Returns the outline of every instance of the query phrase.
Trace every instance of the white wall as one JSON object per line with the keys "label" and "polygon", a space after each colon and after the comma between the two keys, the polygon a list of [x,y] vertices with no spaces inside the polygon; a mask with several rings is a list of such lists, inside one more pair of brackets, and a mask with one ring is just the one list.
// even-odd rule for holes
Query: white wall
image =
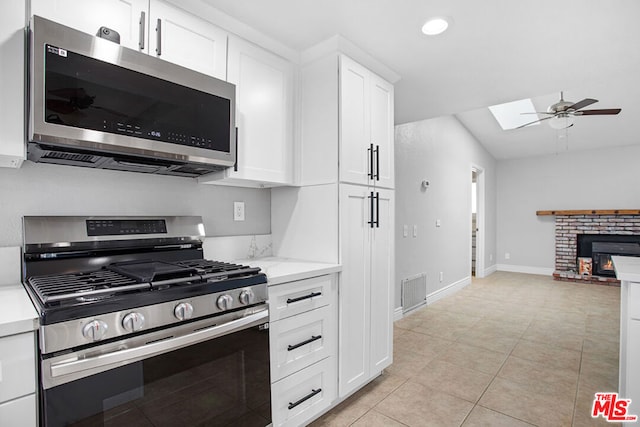
{"label": "white wall", "polygon": [[[396,199],[396,307],[400,306],[400,281],[404,278],[423,272],[427,272],[427,286],[430,291],[469,280],[471,272],[471,175],[472,164],[485,169],[485,269],[489,269],[495,262],[495,252],[496,219],[495,160],[463,126],[454,116],[439,118],[399,125],[395,129]],[[426,191],[421,191],[421,182],[426,179],[431,183]],[[409,237],[403,237],[403,227],[406,223],[409,227]],[[413,225],[418,226],[418,236],[414,238],[412,233]],[[443,272],[444,280],[440,283],[438,275]],[[436,227],[436,219],[441,219],[441,227]]]}
{"label": "white wall", "polygon": [[[497,239],[498,269],[546,274],[553,272],[555,253],[554,241],[555,235],[555,216],[536,216],[536,210],[595,209],[640,209],[640,201],[638,163],[640,156],[640,146],[600,150],[568,152],[542,157],[506,160],[499,160],[497,170],[497,218],[498,222]],[[504,259],[508,251],[510,259]]]}
{"label": "white wall", "polygon": [[[101,170],[69,166],[38,164],[26,161],[20,169],[0,168],[0,246],[18,246],[22,244],[21,217],[26,215],[199,215],[203,217],[206,232],[208,236],[270,234],[270,191],[266,189],[246,189],[198,184],[194,179],[126,172]],[[244,201],[246,221],[242,222],[233,221],[233,201]]]}

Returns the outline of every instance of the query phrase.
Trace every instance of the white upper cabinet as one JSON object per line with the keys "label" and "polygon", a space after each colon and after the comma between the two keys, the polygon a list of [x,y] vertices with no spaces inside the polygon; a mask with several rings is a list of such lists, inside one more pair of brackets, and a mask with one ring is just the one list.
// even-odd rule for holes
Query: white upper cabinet
{"label": "white upper cabinet", "polygon": [[131,49],[139,50],[180,65],[220,79],[226,79],[226,55],[227,33],[209,22],[167,3],[157,0],[32,0],[32,14],[38,15],[95,36],[101,26],[105,26],[120,33],[120,44]]}
{"label": "white upper cabinet", "polygon": [[371,174],[371,154],[370,103],[370,73],[367,69],[345,56],[341,56],[340,71],[340,113],[341,121],[340,150],[340,181],[367,185]]}
{"label": "white upper cabinet", "polygon": [[340,181],[349,183],[394,188],[393,174],[393,86],[348,57],[340,55]]}
{"label": "white upper cabinet", "polygon": [[240,38],[230,37],[228,47],[228,71],[227,80],[236,85],[236,125],[238,129],[237,171],[232,168],[201,178],[200,182],[227,184],[245,186],[260,186],[269,187],[293,184],[293,147],[292,138],[294,69],[292,63]]}
{"label": "white upper cabinet", "polygon": [[147,51],[146,35],[149,3],[147,0],[31,0],[31,13],[90,34],[96,35],[100,27],[104,26],[118,32],[120,36],[120,44],[132,49],[140,50],[141,44],[145,44],[143,51]]}
{"label": "white upper cabinet", "polygon": [[374,147],[374,166],[376,174],[373,180],[375,187],[394,188],[394,126],[393,122],[394,106],[394,90],[391,84],[374,74],[371,74],[370,95],[371,116],[370,120],[371,130],[371,143]]}
{"label": "white upper cabinet", "polygon": [[149,54],[193,70],[224,80],[226,79],[227,33],[209,22],[164,2],[151,0],[149,8]]}

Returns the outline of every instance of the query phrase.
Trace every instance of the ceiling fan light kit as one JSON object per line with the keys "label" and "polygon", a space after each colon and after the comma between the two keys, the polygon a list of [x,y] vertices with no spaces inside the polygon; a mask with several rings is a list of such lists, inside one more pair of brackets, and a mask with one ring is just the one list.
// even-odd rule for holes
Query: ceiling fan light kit
{"label": "ceiling fan light kit", "polygon": [[541,121],[548,120],[550,127],[558,130],[567,128],[573,126],[575,116],[600,115],[615,115],[621,112],[621,108],[607,109],[602,109],[583,110],[581,109],[599,101],[591,98],[587,98],[575,103],[569,101],[565,101],[563,97],[563,92],[560,92],[560,101],[551,105],[546,112],[537,113],[549,116],[525,124],[517,127],[516,129],[522,128]]}
{"label": "ceiling fan light kit", "polygon": [[552,117],[548,122],[550,127],[554,129],[559,130],[565,129],[573,126],[574,122],[574,118],[566,114],[563,114]]}

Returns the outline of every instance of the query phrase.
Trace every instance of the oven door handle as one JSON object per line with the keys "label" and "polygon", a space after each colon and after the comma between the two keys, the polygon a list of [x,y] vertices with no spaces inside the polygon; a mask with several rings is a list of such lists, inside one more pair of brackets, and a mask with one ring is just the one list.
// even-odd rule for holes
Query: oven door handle
{"label": "oven door handle", "polygon": [[52,364],[50,368],[51,377],[55,378],[80,372],[114,365],[114,367],[151,357],[177,349],[259,325],[267,320],[270,311],[266,309],[261,311],[233,321],[199,330],[189,334],[154,342],[141,346],[98,355],[97,356]]}

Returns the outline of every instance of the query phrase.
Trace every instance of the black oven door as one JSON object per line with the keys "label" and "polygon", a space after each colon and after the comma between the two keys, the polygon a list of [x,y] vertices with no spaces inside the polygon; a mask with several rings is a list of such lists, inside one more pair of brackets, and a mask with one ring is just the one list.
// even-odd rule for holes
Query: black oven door
{"label": "black oven door", "polygon": [[[200,342],[163,352],[131,362],[127,360],[121,361],[120,353],[130,352],[135,360],[143,353],[156,353],[158,348],[166,349],[166,342],[184,343],[185,336],[176,337],[145,343],[144,351],[132,348],[103,353],[98,356],[84,355],[56,356],[54,362],[42,359],[42,374],[50,377],[43,382],[41,389],[41,424],[48,427],[67,426],[115,426],[119,427],[170,426],[267,426],[271,421],[268,324],[264,319],[231,333],[228,327],[220,337],[214,330],[221,327],[214,324],[208,327],[195,324],[193,336]],[[55,382],[65,377],[78,378],[47,388],[45,382],[51,381],[51,373]],[[104,366],[96,368],[97,364],[105,362],[114,366],[104,371]],[[204,335],[214,336],[201,342]]]}

